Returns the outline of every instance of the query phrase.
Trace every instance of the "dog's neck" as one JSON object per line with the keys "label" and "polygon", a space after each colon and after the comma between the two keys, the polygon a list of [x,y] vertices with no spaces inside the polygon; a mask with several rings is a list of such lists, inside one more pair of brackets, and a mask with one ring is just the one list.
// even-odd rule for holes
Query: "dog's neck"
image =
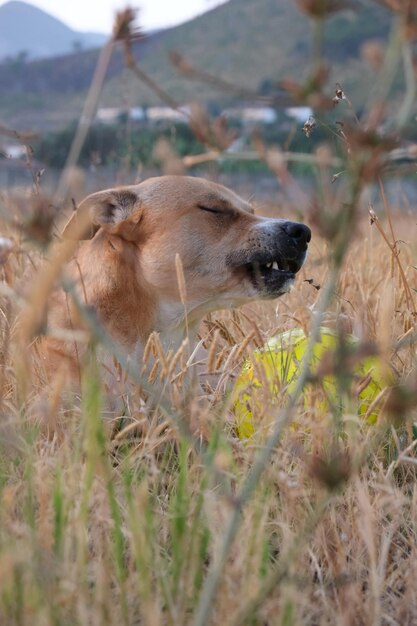
{"label": "dog's neck", "polygon": [[198,304],[183,305],[182,303],[157,299],[146,284],[142,284],[134,255],[130,259],[128,254],[115,263],[114,258],[102,251],[103,246],[91,241],[83,245],[72,267],[72,274],[79,286],[79,294],[86,299],[88,305],[93,307],[98,317],[109,333],[128,353],[141,356],[151,332],[158,332],[164,350],[176,350],[187,336],[192,343],[195,339],[198,323],[204,313],[200,313]]}

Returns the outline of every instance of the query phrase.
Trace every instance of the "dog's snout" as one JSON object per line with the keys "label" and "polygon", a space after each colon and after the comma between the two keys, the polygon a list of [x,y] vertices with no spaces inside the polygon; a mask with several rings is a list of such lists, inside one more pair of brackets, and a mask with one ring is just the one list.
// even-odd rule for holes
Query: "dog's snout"
{"label": "dog's snout", "polygon": [[311,238],[311,233],[310,228],[303,224],[295,222],[288,221],[283,224],[282,228],[288,236],[292,239],[299,245],[303,246],[310,242]]}

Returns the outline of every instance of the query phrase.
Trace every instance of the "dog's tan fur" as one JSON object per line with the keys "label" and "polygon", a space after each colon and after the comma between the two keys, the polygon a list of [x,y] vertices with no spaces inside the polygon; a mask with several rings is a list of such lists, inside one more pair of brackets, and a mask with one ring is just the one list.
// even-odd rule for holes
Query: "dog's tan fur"
{"label": "dog's tan fur", "polygon": [[[251,205],[223,186],[198,178],[175,176],[166,176],[147,180],[139,185],[107,190],[93,194],[84,200],[65,228],[63,236],[85,239],[68,268],[67,273],[81,299],[92,307],[112,338],[129,353],[139,355],[152,331],[159,331],[166,347],[176,347],[183,337],[186,317],[189,328],[195,326],[206,312],[222,308],[237,306],[259,297],[275,297],[288,290],[290,282],[284,284],[280,293],[262,294],[247,277],[243,261],[254,251],[266,251],[275,229],[280,228],[281,220],[272,220],[255,216]],[[70,329],[82,328],[82,322],[70,296],[58,290],[51,299],[48,322],[50,326]],[[46,359],[54,370],[57,360],[67,359],[73,371],[77,371],[79,354],[74,347],[50,338],[44,344]],[[185,302],[178,285],[176,255],[180,260],[186,288]],[[242,257],[242,267],[235,261]]]}

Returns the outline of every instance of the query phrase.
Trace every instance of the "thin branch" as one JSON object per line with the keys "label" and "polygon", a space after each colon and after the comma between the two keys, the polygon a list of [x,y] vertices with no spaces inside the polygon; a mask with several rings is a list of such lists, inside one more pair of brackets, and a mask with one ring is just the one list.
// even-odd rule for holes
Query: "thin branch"
{"label": "thin branch", "polygon": [[337,282],[339,271],[335,265],[331,271],[328,282],[323,290],[302,363],[301,371],[293,392],[290,395],[286,407],[278,414],[273,431],[246,478],[237,496],[235,505],[223,536],[218,555],[208,573],[201,595],[200,600],[192,626],[204,626],[208,623],[213,606],[222,571],[240,524],[243,508],[251,497],[273,453],[281,438],[284,429],[291,419],[292,413],[302,393],[310,374],[310,365],[314,347],[317,341],[325,311],[333,296]]}
{"label": "thin branch", "polygon": [[405,294],[407,305],[410,310],[417,317],[417,311],[414,302],[410,287],[409,286],[399,256],[399,254],[395,240],[391,243],[383,228],[380,223],[379,219],[372,209],[369,212],[371,220],[371,223],[375,225],[379,232],[391,251],[393,257],[396,261],[399,271]]}
{"label": "thin branch", "polygon": [[188,114],[182,110],[180,104],[154,81],[152,78],[137,65],[132,54],[127,61],[127,65],[130,70],[134,75],[150,89],[164,102],[170,107],[175,110],[180,111],[186,115]]}
{"label": "thin branch", "polygon": [[397,115],[397,128],[399,129],[403,128],[410,119],[415,101],[417,90],[416,79],[416,75],[413,60],[412,46],[410,41],[406,40],[403,44],[402,54],[403,58],[404,73],[406,89],[404,99]]}
{"label": "thin branch", "polygon": [[66,194],[68,189],[68,174],[71,169],[77,163],[89,129],[94,119],[98,102],[103,86],[106,74],[113,50],[114,46],[114,41],[112,37],[102,49],[99,56],[94,74],[73,141],[58,186],[56,194],[56,202],[61,203]]}
{"label": "thin branch", "polygon": [[187,79],[205,83],[221,91],[232,93],[237,97],[245,98],[259,102],[268,105],[274,105],[289,106],[294,105],[295,100],[287,94],[272,96],[264,96],[255,91],[247,89],[247,87],[241,86],[214,75],[204,70],[193,66],[181,55],[175,51],[170,52],[170,60],[179,73]]}
{"label": "thin branch", "polygon": [[[259,151],[249,150],[237,152],[222,152],[213,150],[197,155],[190,155],[183,157],[182,161],[186,167],[189,167],[207,162],[219,160],[259,160]],[[279,153],[285,161],[300,163],[306,163],[314,165],[320,164],[320,158],[315,154],[288,152]],[[339,167],[343,164],[342,160],[336,157],[332,157],[326,161],[326,165],[333,167]]]}
{"label": "thin branch", "polygon": [[384,62],[381,72],[380,72],[374,89],[371,94],[367,109],[369,114],[375,103],[380,106],[385,102],[392,87],[392,85],[397,75],[398,67],[401,56],[402,36],[402,25],[401,20],[397,19],[392,29],[386,50]]}
{"label": "thin branch", "polygon": [[0,135],[3,136],[14,139],[25,145],[35,140],[39,137],[38,133],[31,131],[16,131],[18,130],[8,128],[4,126],[0,125]]}

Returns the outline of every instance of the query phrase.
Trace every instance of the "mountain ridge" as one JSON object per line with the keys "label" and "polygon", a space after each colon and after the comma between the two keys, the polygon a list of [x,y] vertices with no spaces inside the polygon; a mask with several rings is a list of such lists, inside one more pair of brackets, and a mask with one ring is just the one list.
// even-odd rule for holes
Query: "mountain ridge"
{"label": "mountain ridge", "polygon": [[[288,0],[231,0],[183,24],[149,36],[134,46],[134,54],[141,68],[182,105],[195,99],[204,102],[230,102],[232,94],[218,92],[210,85],[190,81],[179,75],[169,60],[169,53],[175,49],[194,65],[205,71],[253,90],[258,90],[289,77],[301,81],[310,67],[311,31],[309,21],[297,8],[295,2]],[[99,52],[92,50],[53,59],[21,64],[17,69],[4,64],[0,65],[0,84],[8,87],[0,92],[0,118],[10,126],[18,128],[31,126],[40,130],[61,127],[79,116]],[[360,0],[357,12],[343,12],[327,21],[325,32],[325,49],[330,68],[329,86],[340,82],[357,107],[362,105],[373,79],[373,72],[361,58],[361,45],[369,39],[384,41],[389,30],[391,14],[380,5],[370,0]],[[159,102],[157,96],[147,87],[141,83],[124,67],[123,52],[121,46],[113,53],[99,107],[152,105]]]}
{"label": "mountain ridge", "polygon": [[79,49],[97,47],[103,44],[107,35],[93,32],[89,33],[73,30],[63,22],[41,9],[21,0],[11,0],[0,6],[0,60],[22,54],[32,59],[52,57]]}

